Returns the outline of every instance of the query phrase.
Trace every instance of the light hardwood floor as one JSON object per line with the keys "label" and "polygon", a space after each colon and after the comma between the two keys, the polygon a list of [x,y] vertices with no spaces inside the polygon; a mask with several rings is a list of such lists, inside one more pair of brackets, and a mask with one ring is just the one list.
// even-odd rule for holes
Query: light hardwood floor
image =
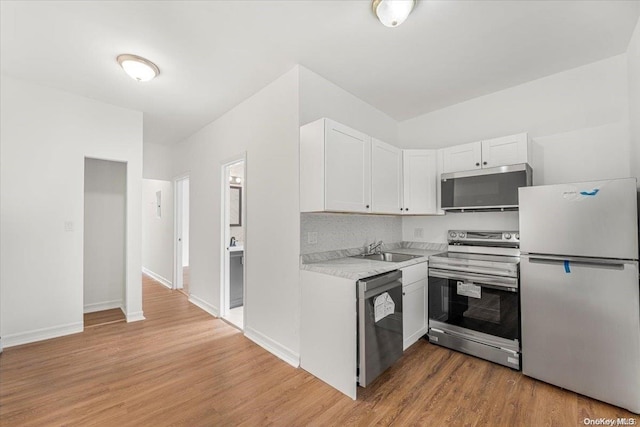
{"label": "light hardwood floor", "polygon": [[96,312],[88,313],[84,313],[84,329],[88,328],[93,327],[119,322],[125,322],[126,320],[125,316],[123,312],[119,307],[115,309],[105,310]]}
{"label": "light hardwood floor", "polygon": [[80,334],[6,349],[0,357],[0,426],[56,426],[60,425],[97,426],[236,426],[370,425],[471,426],[581,426],[585,418],[635,417],[637,425],[640,418],[628,412],[528,378],[512,370],[420,341],[407,350],[401,360],[366,389],[360,389],[357,402],[351,400],[302,370],[289,366],[247,339],[236,329],[191,305],[183,294],[168,289],[143,276],[145,322],[117,323],[89,329]]}

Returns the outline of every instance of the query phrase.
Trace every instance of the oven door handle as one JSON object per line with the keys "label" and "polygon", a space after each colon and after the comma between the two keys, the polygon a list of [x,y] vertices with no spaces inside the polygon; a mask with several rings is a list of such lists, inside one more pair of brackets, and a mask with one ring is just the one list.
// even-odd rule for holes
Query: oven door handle
{"label": "oven door handle", "polygon": [[490,285],[487,287],[497,287],[512,291],[517,291],[518,287],[518,282],[516,278],[496,277],[489,277],[481,275],[468,274],[457,272],[452,273],[444,270],[429,269],[429,277],[443,278],[446,279],[458,280],[472,283],[479,286]]}

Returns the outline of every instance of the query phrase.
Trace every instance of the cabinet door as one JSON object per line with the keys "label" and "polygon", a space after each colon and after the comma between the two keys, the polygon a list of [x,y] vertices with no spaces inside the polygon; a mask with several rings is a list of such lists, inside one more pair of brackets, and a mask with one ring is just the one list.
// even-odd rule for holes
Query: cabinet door
{"label": "cabinet door", "polygon": [[402,212],[401,194],[402,190],[402,150],[376,139],[372,139],[371,146],[371,212],[378,213],[398,214]]}
{"label": "cabinet door", "polygon": [[407,348],[416,342],[428,332],[428,319],[427,315],[428,299],[428,292],[427,288],[428,284],[428,278],[425,278],[411,284],[403,286],[403,349]]}
{"label": "cabinet door", "polygon": [[442,150],[443,154],[443,173],[447,173],[472,170],[481,168],[481,156],[482,142],[476,142],[449,147]]}
{"label": "cabinet door", "polygon": [[528,163],[528,137],[526,133],[522,133],[514,135],[491,139],[482,141],[482,166],[487,168],[522,163]]}
{"label": "cabinet door", "polygon": [[370,137],[362,133],[327,119],[325,125],[325,210],[356,212],[370,212],[370,162],[371,144]]}
{"label": "cabinet door", "polygon": [[436,150],[403,150],[403,214],[432,214],[436,213],[437,207],[437,181],[436,154]]}

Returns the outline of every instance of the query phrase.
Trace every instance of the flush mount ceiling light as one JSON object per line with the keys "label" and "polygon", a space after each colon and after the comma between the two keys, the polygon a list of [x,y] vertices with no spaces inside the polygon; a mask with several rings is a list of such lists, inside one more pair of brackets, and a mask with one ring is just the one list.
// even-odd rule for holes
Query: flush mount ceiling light
{"label": "flush mount ceiling light", "polygon": [[152,62],[139,56],[130,54],[122,54],[117,57],[117,61],[128,75],[134,79],[142,82],[151,80],[157,76],[160,72],[158,67]]}
{"label": "flush mount ceiling light", "polygon": [[403,23],[407,18],[415,6],[416,0],[373,0],[372,5],[373,11],[382,24],[388,27],[396,27]]}

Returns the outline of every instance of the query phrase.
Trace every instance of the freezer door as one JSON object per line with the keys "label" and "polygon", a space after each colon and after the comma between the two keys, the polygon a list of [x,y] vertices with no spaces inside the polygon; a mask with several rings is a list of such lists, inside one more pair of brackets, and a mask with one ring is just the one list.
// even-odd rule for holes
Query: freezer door
{"label": "freezer door", "polygon": [[593,182],[529,187],[519,188],[519,196],[520,248],[523,253],[531,253],[611,258],[618,259],[638,259],[637,191],[635,178]]}
{"label": "freezer door", "polygon": [[521,260],[521,299],[522,365],[524,374],[555,385],[640,413],[640,319],[638,271],[638,262],[625,263],[606,260],[585,262],[581,260],[567,261],[561,258],[547,257],[523,256]]}

